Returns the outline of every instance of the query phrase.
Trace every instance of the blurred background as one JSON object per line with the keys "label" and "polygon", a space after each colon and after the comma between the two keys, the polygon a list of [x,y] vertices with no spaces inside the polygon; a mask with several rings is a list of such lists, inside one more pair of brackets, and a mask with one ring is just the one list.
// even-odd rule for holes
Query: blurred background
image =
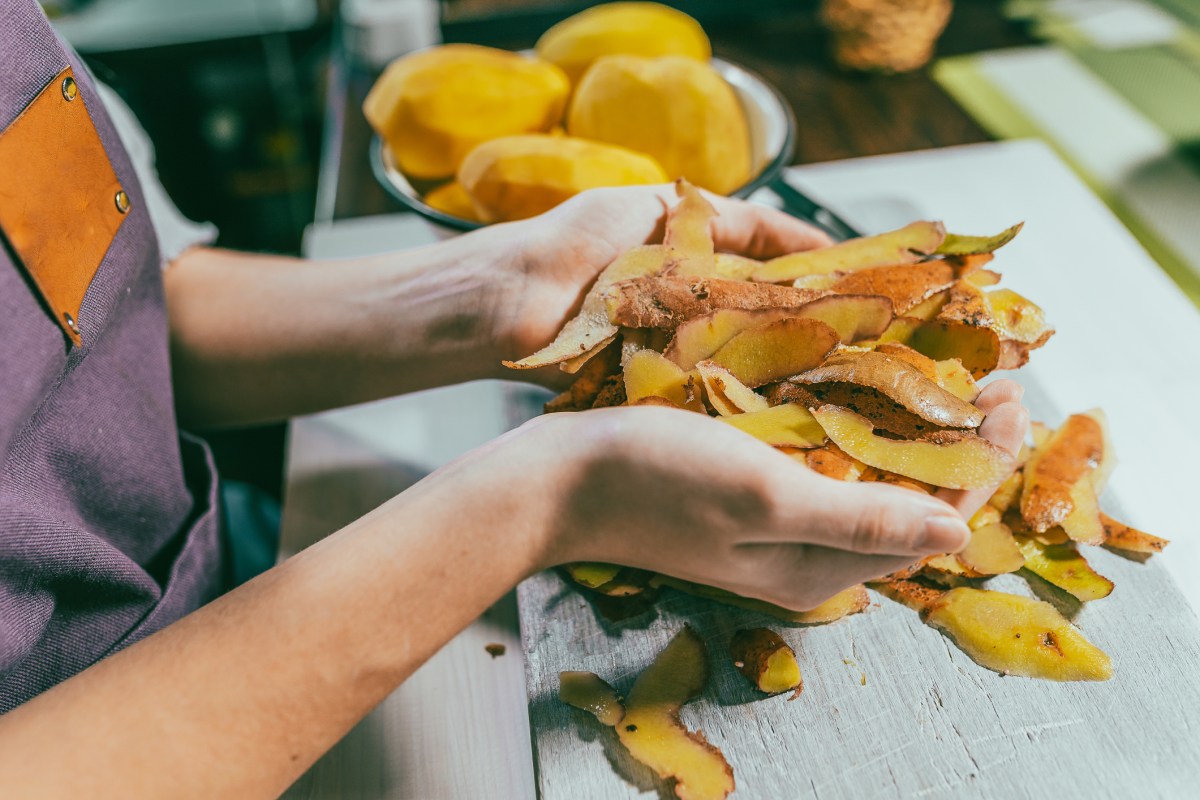
{"label": "blurred background", "polygon": [[[1186,294],[1200,303],[1200,3],[1190,0],[664,0],[700,20],[712,41],[715,55],[747,67],[781,90],[799,122],[791,162],[799,164],[1024,137],[1046,140],[1110,207]],[[436,42],[470,42],[510,49],[529,48],[549,26],[595,3],[561,0],[44,0],[62,34],[137,113],[155,144],[161,179],[185,215],[217,224],[221,246],[298,254],[308,225],[401,210],[372,177],[366,155],[371,134],[360,109],[365,94],[390,58]],[[240,457],[231,474],[278,475],[281,428],[264,432],[263,463]]]}

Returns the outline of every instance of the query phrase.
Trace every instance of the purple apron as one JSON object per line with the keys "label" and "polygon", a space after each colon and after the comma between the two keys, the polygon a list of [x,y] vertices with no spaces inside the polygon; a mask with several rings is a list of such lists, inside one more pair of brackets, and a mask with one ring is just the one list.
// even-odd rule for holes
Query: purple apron
{"label": "purple apron", "polygon": [[60,43],[34,0],[0,1],[0,130],[4,130],[62,69],[73,65],[80,94],[131,206],[85,294],[78,321],[83,344],[73,347],[39,299],[10,248],[0,241],[0,712],[7,711],[112,652],[149,635],[206,603],[221,592],[225,558],[220,544],[215,475],[207,446],[177,429],[170,379],[167,326],[159,252],[134,171],[87,73],[74,52]]}

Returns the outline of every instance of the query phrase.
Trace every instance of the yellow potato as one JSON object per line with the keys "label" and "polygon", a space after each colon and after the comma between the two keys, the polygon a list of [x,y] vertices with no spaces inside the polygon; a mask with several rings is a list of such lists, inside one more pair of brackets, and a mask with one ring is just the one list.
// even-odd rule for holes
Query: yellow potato
{"label": "yellow potato", "polygon": [[470,198],[458,181],[452,181],[436,188],[425,195],[424,199],[425,203],[434,209],[458,218],[469,220],[475,222],[482,222],[475,210]]}
{"label": "yellow potato", "polygon": [[535,44],[538,55],[562,68],[573,84],[577,84],[587,69],[599,57],[616,53],[649,57],[669,55],[685,56],[704,62],[711,58],[711,48],[708,38],[698,22],[683,12],[657,3],[641,2],[615,2],[595,6],[572,16],[548,29]]}
{"label": "yellow potato", "polygon": [[672,178],[682,177],[699,186],[719,194],[729,194],[750,180],[752,167],[748,124],[735,92],[709,64],[688,57],[668,56],[657,58],[616,55],[599,58],[580,81],[568,111],[567,130],[572,135],[623,146],[653,156]]}
{"label": "yellow potato", "polygon": [[411,177],[432,180],[451,177],[471,150],[481,143],[501,136],[548,131],[561,120],[570,86],[562,70],[547,61],[497,49],[463,44],[450,44],[419,51],[393,61],[371,89],[363,105],[364,114],[374,130],[384,139],[399,169]]}
{"label": "yellow potato", "polygon": [[489,222],[518,220],[538,215],[581,192],[592,188],[663,183],[668,177],[651,157],[620,147],[567,136],[552,136],[548,134],[529,134],[492,139],[473,149],[458,169],[458,179],[469,196],[480,218]]}

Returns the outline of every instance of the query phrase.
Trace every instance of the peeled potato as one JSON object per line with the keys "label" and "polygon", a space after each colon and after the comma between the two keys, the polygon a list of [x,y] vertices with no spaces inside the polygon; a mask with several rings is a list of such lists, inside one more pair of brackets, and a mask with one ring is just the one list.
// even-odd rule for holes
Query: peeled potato
{"label": "peeled potato", "polygon": [[708,61],[711,55],[709,40],[698,22],[683,12],[656,3],[642,2],[615,2],[595,6],[572,16],[548,29],[535,44],[538,55],[562,68],[573,84],[577,84],[587,69],[599,57],[616,53],[649,57],[669,55],[686,56],[702,62]]}
{"label": "peeled potato", "polygon": [[708,63],[683,56],[645,57],[613,54],[596,60],[577,86],[568,114],[567,131],[573,136],[619,145],[653,156],[672,178],[683,177],[696,185],[719,194],[730,194],[751,179],[751,153],[748,123],[734,90]]}
{"label": "peeled potato", "polygon": [[458,181],[452,181],[436,188],[425,195],[424,200],[427,205],[437,210],[455,217],[475,222],[483,222],[478,216],[469,196]]}
{"label": "peeled potato", "polygon": [[518,220],[538,215],[581,192],[592,188],[663,183],[668,177],[653,158],[621,147],[565,136],[531,134],[492,139],[473,149],[458,168],[458,179],[469,196],[480,218],[489,222]]}
{"label": "peeled potato", "polygon": [[561,119],[569,90],[568,78],[557,66],[547,61],[497,49],[464,44],[449,44],[418,51],[393,61],[369,92],[362,109],[372,128],[384,139],[400,171],[418,179],[438,179],[452,177],[464,159],[479,144],[502,136],[549,131]]}

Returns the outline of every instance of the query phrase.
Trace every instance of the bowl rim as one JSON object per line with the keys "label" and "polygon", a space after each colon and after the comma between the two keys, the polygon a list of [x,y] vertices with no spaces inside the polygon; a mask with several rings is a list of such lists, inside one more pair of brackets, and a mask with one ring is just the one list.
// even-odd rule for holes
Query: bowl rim
{"label": "bowl rim", "polygon": [[[387,162],[382,137],[377,133],[373,133],[368,152],[372,172],[377,181],[391,197],[409,210],[445,227],[464,232],[486,228],[490,223],[480,223],[451,215],[431,207],[422,200],[403,173]],[[789,162],[795,145],[797,124],[794,112],[779,89],[757,73],[739,64],[714,57],[710,63],[739,71],[763,87],[779,106],[783,119],[784,135],[779,151],[770,158],[759,172],[746,183],[727,196],[735,198],[745,198],[777,179]],[[409,187],[411,194],[399,186],[393,175],[399,176]]]}

